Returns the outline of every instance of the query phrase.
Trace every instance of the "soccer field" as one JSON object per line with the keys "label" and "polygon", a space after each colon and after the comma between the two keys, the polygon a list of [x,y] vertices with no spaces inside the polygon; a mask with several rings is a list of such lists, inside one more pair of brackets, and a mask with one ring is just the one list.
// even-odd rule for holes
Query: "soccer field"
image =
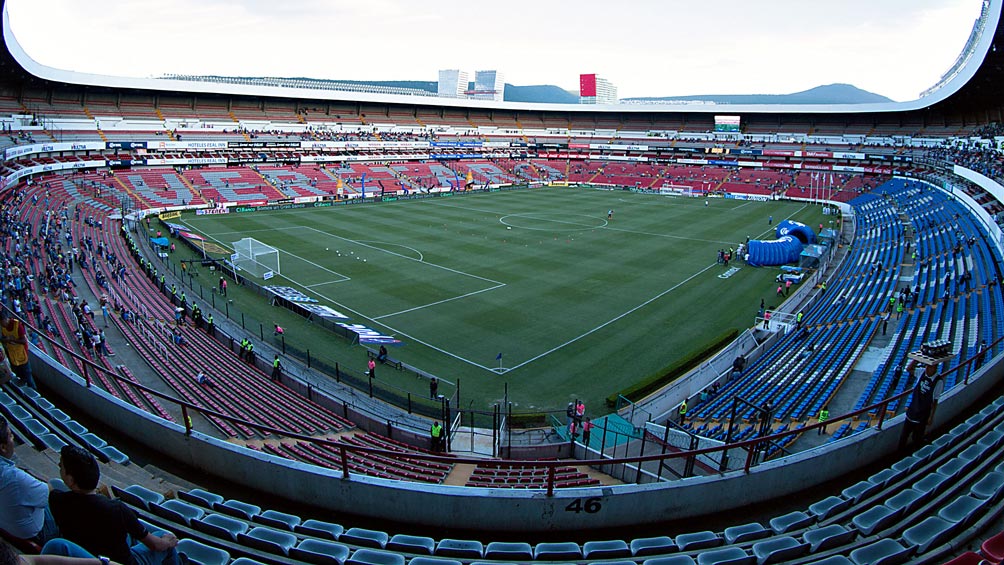
{"label": "soccer field", "polygon": [[[267,283],[292,286],[367,326],[400,339],[404,345],[391,348],[390,355],[450,381],[462,380],[464,403],[481,409],[501,400],[506,382],[516,410],[562,409],[570,399],[581,398],[599,414],[603,399],[646,377],[658,374],[677,360],[699,350],[730,329],[750,327],[762,297],[775,306],[775,268],[756,269],[734,262],[738,269],[723,279],[727,269],[716,262],[718,249],[735,247],[748,237],[774,239],[773,226],[786,217],[815,226],[824,220],[819,207],[795,202],[758,202],[689,198],[593,189],[547,188],[356,205],[208,216],[185,215],[181,223],[227,247],[247,236],[280,249],[281,274]],[[414,379],[384,368],[377,375],[415,389]],[[361,368],[365,358],[360,348],[340,362]],[[330,342],[342,340],[318,328]]]}

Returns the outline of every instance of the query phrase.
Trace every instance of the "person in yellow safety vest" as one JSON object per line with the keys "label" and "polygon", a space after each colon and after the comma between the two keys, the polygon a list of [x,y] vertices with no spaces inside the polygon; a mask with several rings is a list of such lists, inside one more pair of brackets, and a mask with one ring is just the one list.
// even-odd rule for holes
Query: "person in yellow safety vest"
{"label": "person in yellow safety vest", "polygon": [[822,425],[818,429],[818,435],[826,434],[826,423],[829,418],[828,406],[823,406],[818,415],[818,423]]}
{"label": "person in yellow safety vest", "polygon": [[678,410],[679,418],[679,422],[682,426],[685,422],[685,419],[687,414],[688,406],[685,398],[680,405]]}
{"label": "person in yellow safety vest", "polygon": [[431,439],[431,449],[434,451],[441,451],[442,436],[443,428],[441,424],[437,421],[434,421],[430,431]]}
{"label": "person in yellow safety vest", "polygon": [[254,349],[254,345],[252,341],[248,338],[246,348],[246,359],[250,364],[254,365],[255,363]]}

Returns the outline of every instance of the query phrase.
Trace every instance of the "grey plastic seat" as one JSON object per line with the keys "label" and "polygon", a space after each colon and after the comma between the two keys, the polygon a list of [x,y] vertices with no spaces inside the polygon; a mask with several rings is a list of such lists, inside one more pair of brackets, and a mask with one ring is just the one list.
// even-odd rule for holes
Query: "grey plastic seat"
{"label": "grey plastic seat", "polygon": [[752,552],[757,561],[757,565],[765,565],[782,562],[797,558],[809,552],[810,544],[797,541],[794,537],[788,536],[778,536],[767,540],[754,543],[752,547]]}
{"label": "grey plastic seat", "polygon": [[974,463],[984,458],[988,455],[988,449],[981,445],[977,444],[972,444],[960,453],[958,454],[958,458]]}
{"label": "grey plastic seat", "polygon": [[161,517],[166,518],[175,522],[190,525],[191,521],[202,518],[205,513],[204,509],[176,499],[169,499],[159,504],[151,503],[150,508],[151,512]]}
{"label": "grey plastic seat", "polygon": [[[390,538],[386,545],[386,550],[398,551],[423,555],[433,555],[435,548],[435,540],[430,537],[409,535],[405,534],[396,534]],[[532,559],[532,551],[529,550],[529,544],[526,544],[531,556],[527,559]]]}
{"label": "grey plastic seat", "polygon": [[64,447],[69,444],[57,435],[50,433],[37,433],[32,429],[40,427],[44,430],[44,426],[35,420],[32,419],[24,422],[25,426],[34,433],[39,440],[49,449],[55,452],[59,452]]}
{"label": "grey plastic seat", "polygon": [[817,520],[822,520],[845,510],[853,504],[852,500],[842,498],[835,496],[829,496],[809,506],[809,514],[815,516]]}
{"label": "grey plastic seat", "polygon": [[810,552],[815,553],[850,543],[857,535],[857,530],[850,530],[839,524],[831,524],[820,528],[810,529],[803,532],[802,537],[805,542],[810,544]]}
{"label": "grey plastic seat", "polygon": [[679,549],[671,537],[665,536],[656,536],[658,537],[640,538],[632,539],[629,545],[633,556],[637,557],[655,555],[667,554],[679,551]]}
{"label": "grey plastic seat", "polygon": [[106,441],[95,434],[89,432],[81,435],[81,439],[85,441],[87,444],[96,449],[99,449],[108,445],[107,441]]}
{"label": "grey plastic seat", "polygon": [[111,445],[107,445],[97,450],[107,457],[110,461],[123,466],[130,464],[130,459],[127,455]]}
{"label": "grey plastic seat", "polygon": [[463,562],[457,560],[433,557],[417,556],[408,561],[408,565],[463,565]]}
{"label": "grey plastic seat", "polygon": [[344,527],[338,524],[321,521],[313,519],[308,519],[294,527],[294,532],[321,538],[325,538],[331,540],[338,540],[341,535],[344,531]]}
{"label": "grey plastic seat", "polygon": [[900,510],[905,514],[909,513],[920,504],[918,503],[923,500],[925,494],[909,488],[901,491],[886,500],[885,505],[894,510]]}
{"label": "grey plastic seat", "polygon": [[129,505],[148,509],[150,504],[159,504],[164,502],[165,498],[163,494],[155,492],[140,485],[133,484],[124,488],[120,488],[113,485],[112,490],[116,497],[120,498]]}
{"label": "grey plastic seat", "polygon": [[187,557],[189,562],[198,565],[225,565],[230,561],[230,557],[229,553],[223,550],[206,545],[191,539],[183,539],[178,542],[177,551]]}
{"label": "grey plastic seat", "polygon": [[533,549],[529,543],[521,542],[490,542],[485,549],[484,558],[491,560],[499,560],[528,561],[533,559]]}
{"label": "grey plastic seat", "polygon": [[190,525],[198,531],[223,539],[229,539],[236,542],[239,534],[246,533],[249,528],[248,523],[226,515],[212,513],[214,514],[208,514],[201,519],[193,520]]}
{"label": "grey plastic seat", "polygon": [[866,481],[859,481],[859,482],[844,489],[841,493],[842,496],[855,502],[859,502],[875,493],[882,488],[882,485],[877,484]]}
{"label": "grey plastic seat", "polygon": [[543,542],[537,544],[534,548],[534,559],[546,561],[568,561],[582,558],[582,551],[580,546],[574,542]]}
{"label": "grey plastic seat", "polygon": [[212,509],[214,504],[221,503],[225,500],[223,496],[207,491],[200,489],[192,489],[188,491],[180,491],[177,493],[179,498],[187,502],[207,508]]}
{"label": "grey plastic seat", "polygon": [[886,468],[874,474],[868,478],[868,481],[877,484],[884,486],[899,475],[892,468]]}
{"label": "grey plastic seat", "polygon": [[977,441],[977,444],[984,449],[993,449],[1000,446],[1003,441],[1004,443],[1004,432],[998,430],[994,430],[987,433]]}
{"label": "grey plastic seat", "polygon": [[724,542],[718,535],[710,531],[693,532],[676,536],[676,542],[681,551],[689,551],[705,549],[721,546]]}
{"label": "grey plastic seat", "polygon": [[936,516],[929,516],[919,523],[909,528],[903,532],[902,539],[908,545],[915,548],[917,554],[924,554],[930,547],[940,545],[947,540],[954,532],[958,525]]}
{"label": "grey plastic seat", "polygon": [[947,521],[961,526],[965,526],[974,521],[984,506],[988,504],[987,500],[977,498],[967,495],[961,495],[938,511],[938,516]]}
{"label": "grey plastic seat", "polygon": [[895,510],[883,505],[877,505],[857,515],[852,519],[852,523],[863,535],[868,536],[889,526],[900,517],[901,511]]}
{"label": "grey plastic seat", "polygon": [[71,432],[77,435],[82,435],[88,433],[89,430],[84,426],[74,420],[70,420],[65,423],[66,428]]}
{"label": "grey plastic seat", "polygon": [[347,565],[404,565],[405,561],[404,555],[366,548],[356,550],[346,562]]}
{"label": "grey plastic seat", "polygon": [[724,542],[728,545],[761,539],[770,535],[772,533],[757,522],[728,527],[723,531]]}
{"label": "grey plastic seat", "polygon": [[995,471],[986,474],[971,486],[970,493],[975,497],[988,500],[992,503],[998,501],[1004,491],[1004,473]]}
{"label": "grey plastic seat", "polygon": [[242,544],[274,554],[288,555],[290,549],[296,545],[297,539],[292,533],[286,532],[263,526],[259,526],[252,529],[245,533],[239,533],[237,536],[237,541]]}
{"label": "grey plastic seat", "polygon": [[300,517],[294,515],[272,510],[266,510],[261,513],[252,517],[252,521],[271,527],[292,531],[294,527],[302,521]]}
{"label": "grey plastic seat", "polygon": [[697,555],[697,565],[751,565],[756,562],[755,558],[745,552],[742,548],[735,546],[731,546],[721,548],[705,550]]}
{"label": "grey plastic seat", "polygon": [[351,544],[379,549],[383,549],[391,537],[386,532],[355,527],[347,530],[340,536],[339,541]]}
{"label": "grey plastic seat", "polygon": [[964,473],[972,462],[959,458],[953,458],[937,468],[936,473],[955,479]]}
{"label": "grey plastic seat", "polygon": [[909,455],[901,459],[892,465],[891,467],[897,474],[904,474],[910,472],[922,462],[921,459],[913,455]]}
{"label": "grey plastic seat", "polygon": [[682,554],[653,558],[645,560],[641,565],[696,565],[696,563],[691,556]]}
{"label": "grey plastic seat", "polygon": [[445,538],[439,541],[435,550],[435,555],[438,556],[479,559],[483,557],[484,550],[483,545],[480,541],[472,540],[461,540]]}
{"label": "grey plastic seat", "polygon": [[[49,416],[54,420],[58,422],[68,423],[73,420],[70,416],[60,409],[57,408],[49,411]],[[1,400],[0,404],[2,404]]]}
{"label": "grey plastic seat", "polygon": [[811,565],[855,565],[849,558],[842,555],[834,555],[818,561],[813,561]]}
{"label": "grey plastic seat", "polygon": [[213,509],[228,515],[242,519],[251,520],[253,516],[261,513],[261,508],[256,505],[233,499],[220,503],[214,503]]}
{"label": "grey plastic seat", "polygon": [[908,560],[912,553],[912,548],[905,547],[893,539],[885,538],[871,544],[854,550],[850,554],[850,559],[857,565],[895,565],[904,563]]}
{"label": "grey plastic seat", "polygon": [[350,549],[346,546],[342,544],[324,540],[309,538],[303,540],[296,546],[289,550],[289,555],[291,559],[307,562],[316,565],[342,565],[348,557],[350,553]]}
{"label": "grey plastic seat", "polygon": [[8,407],[9,412],[11,417],[15,419],[23,422],[32,419],[31,413],[21,406],[16,404]]}
{"label": "grey plastic seat", "polygon": [[584,559],[612,559],[631,556],[631,552],[627,543],[622,540],[598,540],[596,541],[587,541],[582,545]]}
{"label": "grey plastic seat", "polygon": [[794,511],[787,514],[773,518],[769,522],[771,529],[777,534],[784,534],[796,530],[805,528],[812,524],[814,520],[813,517],[801,511]]}
{"label": "grey plastic seat", "polygon": [[912,488],[928,496],[935,495],[949,481],[950,477],[934,472],[936,473],[930,473],[914,483]]}
{"label": "grey plastic seat", "polygon": [[14,406],[18,403],[5,392],[0,392],[0,404],[6,407],[10,407]]}

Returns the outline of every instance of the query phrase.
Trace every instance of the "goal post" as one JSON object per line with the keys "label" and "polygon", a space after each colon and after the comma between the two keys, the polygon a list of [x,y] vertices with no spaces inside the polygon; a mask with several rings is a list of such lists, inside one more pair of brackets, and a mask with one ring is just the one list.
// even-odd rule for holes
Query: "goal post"
{"label": "goal post", "polygon": [[234,255],[237,259],[233,262],[237,268],[257,277],[263,277],[270,272],[274,275],[281,274],[278,249],[263,243],[253,238],[245,238],[233,243]]}

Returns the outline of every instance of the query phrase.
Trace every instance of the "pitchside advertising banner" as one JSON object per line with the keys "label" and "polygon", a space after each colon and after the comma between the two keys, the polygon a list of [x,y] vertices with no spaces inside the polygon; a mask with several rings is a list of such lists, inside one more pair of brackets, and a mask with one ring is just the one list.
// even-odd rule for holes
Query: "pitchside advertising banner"
{"label": "pitchside advertising banner", "polygon": [[71,151],[100,150],[105,149],[105,142],[73,142],[71,143],[60,143],[38,144],[7,148],[4,153],[5,159],[9,159],[25,155],[36,153]]}

